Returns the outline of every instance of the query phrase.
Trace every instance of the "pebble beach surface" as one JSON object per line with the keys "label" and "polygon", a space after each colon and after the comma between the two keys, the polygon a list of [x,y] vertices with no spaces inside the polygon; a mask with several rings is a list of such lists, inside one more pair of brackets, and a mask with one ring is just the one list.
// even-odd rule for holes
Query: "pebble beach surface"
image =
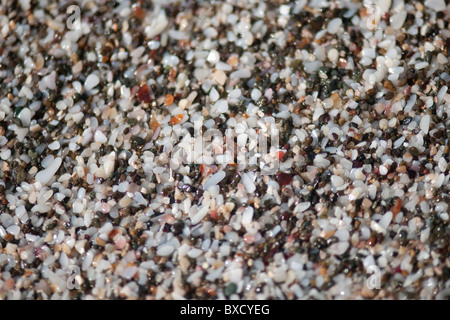
{"label": "pebble beach surface", "polygon": [[[450,295],[449,163],[450,5],[445,0],[297,1],[102,1],[5,0],[0,3],[0,299],[448,299]],[[183,152],[210,130],[217,132],[203,145],[211,152],[189,162]],[[267,152],[258,152],[259,136],[270,138],[278,132],[278,144],[269,143]],[[229,135],[237,157],[228,158],[222,144]]]}

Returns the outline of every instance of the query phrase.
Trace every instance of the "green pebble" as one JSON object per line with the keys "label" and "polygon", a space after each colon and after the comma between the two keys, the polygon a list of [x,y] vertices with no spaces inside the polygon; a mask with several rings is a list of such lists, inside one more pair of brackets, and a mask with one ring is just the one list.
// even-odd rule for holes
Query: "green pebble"
{"label": "green pebble", "polygon": [[229,297],[230,296],[234,293],[235,293],[236,289],[237,289],[237,285],[234,283],[230,283],[226,286],[225,291],[225,295]]}

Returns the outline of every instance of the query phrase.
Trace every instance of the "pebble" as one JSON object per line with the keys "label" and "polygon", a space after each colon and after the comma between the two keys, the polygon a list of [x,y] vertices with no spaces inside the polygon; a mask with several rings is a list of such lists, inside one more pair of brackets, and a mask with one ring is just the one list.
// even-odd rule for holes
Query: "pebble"
{"label": "pebble", "polygon": [[194,248],[190,250],[187,254],[191,259],[195,259],[199,257],[203,252],[201,249]]}
{"label": "pebble", "polygon": [[226,174],[225,173],[224,171],[220,171],[216,173],[209,178],[204,187],[204,190],[208,190],[211,186],[214,186],[218,184],[224,179]]}
{"label": "pebble", "polygon": [[167,66],[174,67],[178,65],[179,63],[179,58],[177,56],[173,55],[165,55],[162,61],[163,64]]}
{"label": "pebble", "polygon": [[166,245],[160,245],[162,246],[158,247],[156,254],[159,256],[163,256],[164,257],[169,256],[174,252],[175,248],[172,246],[168,244],[164,244]]}
{"label": "pebble", "polygon": [[249,69],[245,68],[243,68],[243,69],[235,71],[230,74],[230,79],[236,79],[247,78],[251,77],[251,73]]}
{"label": "pebble", "polygon": [[220,61],[220,57],[219,53],[215,50],[211,50],[209,54],[208,53],[207,61],[214,65]]}
{"label": "pebble", "polygon": [[329,50],[327,56],[330,61],[335,63],[338,59],[339,57],[339,53],[337,49],[333,48]]}
{"label": "pebble", "polygon": [[86,79],[84,85],[84,89],[87,91],[89,91],[96,87],[99,83],[100,81],[99,77],[95,74],[90,74]]}
{"label": "pebble", "polygon": [[331,177],[331,181],[334,187],[338,188],[340,187],[344,184],[344,180],[339,176],[334,175]]}
{"label": "pebble", "polygon": [[242,181],[247,191],[247,192],[252,193],[256,190],[256,186],[248,173],[243,173],[242,176]]}
{"label": "pebble", "polygon": [[48,145],[49,149],[55,151],[53,150],[58,150],[60,147],[60,143],[57,141],[55,141],[53,142]]}
{"label": "pebble", "polygon": [[97,129],[94,135],[94,139],[96,142],[105,143],[107,142],[107,138],[103,133],[102,131],[98,130]]}
{"label": "pebble", "polygon": [[7,228],[6,227],[6,232],[16,237],[17,236],[19,235],[20,231],[20,227],[17,225],[12,225]]}
{"label": "pebble", "polygon": [[279,186],[285,186],[290,184],[292,180],[292,176],[290,174],[282,172],[281,172],[276,175],[277,182],[281,185]]}
{"label": "pebble", "polygon": [[318,71],[323,65],[324,64],[320,61],[316,61],[318,60],[310,62],[305,63],[305,67],[304,68],[306,73],[312,74]]}
{"label": "pebble", "polygon": [[422,117],[420,121],[420,129],[425,133],[423,134],[428,134],[429,129],[430,125],[431,118],[430,115],[427,114]]}
{"label": "pebble", "polygon": [[403,10],[401,11],[400,11],[389,18],[391,27],[392,27],[397,30],[401,28],[406,20],[407,12]]}
{"label": "pebble", "polygon": [[222,70],[217,70],[213,72],[212,78],[216,83],[220,85],[224,85],[227,79],[227,77],[224,71]]}
{"label": "pebble", "polygon": [[23,126],[25,127],[30,125],[31,117],[31,112],[29,108],[23,108],[21,112],[19,113],[18,117],[20,120]]}
{"label": "pebble", "polygon": [[426,0],[424,3],[425,7],[426,7],[437,12],[440,11],[444,11],[446,8],[446,4],[444,0]]}
{"label": "pebble", "polygon": [[448,62],[448,58],[444,55],[441,53],[440,52],[437,56],[437,59],[438,63],[443,65],[447,63]]}
{"label": "pebble", "polygon": [[215,103],[215,107],[217,108],[217,112],[222,113],[227,113],[228,111],[228,102],[222,98]]}
{"label": "pebble", "polygon": [[379,222],[379,225],[384,228],[387,229],[392,220],[393,214],[391,211],[389,211],[385,213]]}
{"label": "pebble", "polygon": [[46,169],[39,171],[36,175],[36,181],[40,182],[42,185],[46,185],[54,176],[60,167],[62,163],[62,159],[59,157],[57,157],[48,165]]}
{"label": "pebble", "polygon": [[379,167],[379,171],[381,175],[386,175],[388,172],[388,170],[386,166],[382,165]]}
{"label": "pebble", "polygon": [[330,246],[327,251],[328,251],[329,254],[333,255],[337,255],[337,256],[341,255],[345,253],[349,247],[349,243],[347,242],[340,241],[340,242],[335,243]]}
{"label": "pebble", "polygon": [[416,70],[420,70],[425,68],[429,66],[429,63],[427,62],[419,62],[421,63],[417,63],[415,66]]}
{"label": "pebble", "polygon": [[342,20],[340,18],[336,18],[329,21],[327,28],[327,31],[331,34],[336,34],[339,30],[342,24]]}
{"label": "pebble", "polygon": [[261,97],[262,96],[262,92],[261,91],[257,89],[253,89],[251,93],[251,97],[253,101],[257,102]]}
{"label": "pebble", "polygon": [[249,225],[251,222],[253,217],[254,209],[251,207],[247,207],[244,211],[242,215],[242,220],[241,222],[244,227]]}
{"label": "pebble", "polygon": [[303,212],[307,210],[311,205],[311,203],[309,202],[301,202],[303,203],[299,203],[295,210],[299,212]]}
{"label": "pebble", "polygon": [[231,282],[231,283],[228,284],[225,288],[225,296],[229,297],[233,294],[234,294],[237,288],[237,285],[236,284]]}

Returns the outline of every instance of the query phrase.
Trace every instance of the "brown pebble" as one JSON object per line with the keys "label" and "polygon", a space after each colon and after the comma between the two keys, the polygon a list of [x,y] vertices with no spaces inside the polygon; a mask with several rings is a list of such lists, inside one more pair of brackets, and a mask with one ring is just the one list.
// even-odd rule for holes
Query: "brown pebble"
{"label": "brown pebble", "polygon": [[145,17],[145,13],[146,13],[144,9],[143,9],[138,5],[134,5],[133,8],[133,16],[139,20],[141,20]]}
{"label": "brown pebble", "polygon": [[397,214],[398,214],[401,209],[402,205],[402,201],[401,198],[398,198],[395,203],[395,204],[392,208],[391,210],[393,214],[393,218],[394,220]]}
{"label": "brown pebble", "polygon": [[377,240],[375,236],[371,236],[368,241],[367,244],[371,247],[372,247],[376,244]]}
{"label": "brown pebble", "polygon": [[383,87],[388,90],[392,92],[395,92],[396,91],[396,87],[394,86],[390,80],[386,79],[383,82]]}

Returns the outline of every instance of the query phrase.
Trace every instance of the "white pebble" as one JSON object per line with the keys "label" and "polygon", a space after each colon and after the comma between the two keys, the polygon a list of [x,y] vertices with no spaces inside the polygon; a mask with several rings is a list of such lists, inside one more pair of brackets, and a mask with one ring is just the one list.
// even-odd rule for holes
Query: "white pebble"
{"label": "white pebble", "polygon": [[256,190],[256,187],[254,183],[251,178],[250,179],[249,173],[243,173],[242,176],[242,182],[244,185],[247,191],[247,192],[252,193]]}
{"label": "white pebble", "polygon": [[61,165],[62,164],[62,160],[60,157],[56,157],[50,164],[46,169],[39,171],[36,175],[36,181],[39,181],[42,185],[46,185],[53,177]]}
{"label": "white pebble", "polygon": [[48,155],[43,159],[42,158],[41,165],[43,168],[47,168],[51,163],[54,160],[54,156],[50,154]]}
{"label": "white pebble", "polygon": [[5,150],[0,152],[0,159],[5,160],[9,159],[9,158],[11,155],[12,154],[11,149],[7,149]]}
{"label": "white pebble", "polygon": [[56,88],[56,73],[54,70],[51,74],[44,77],[43,80],[48,89],[55,90]]}
{"label": "white pebble", "polygon": [[444,11],[446,8],[446,4],[444,0],[426,0],[424,4],[425,6],[426,7],[437,12],[442,11]]}
{"label": "white pebble", "polygon": [[427,114],[422,117],[420,121],[420,129],[425,133],[423,134],[428,134],[431,119],[430,115]]}
{"label": "white pebble", "polygon": [[443,157],[441,157],[438,163],[438,166],[441,171],[441,172],[445,172],[447,168],[447,162],[445,158]]}
{"label": "white pebble", "polygon": [[20,231],[20,227],[16,225],[13,225],[9,226],[6,230],[6,231],[14,236],[18,236]]}
{"label": "white pebble", "polygon": [[26,212],[26,210],[25,206],[21,205],[16,208],[15,213],[17,216],[17,217],[21,218]]}
{"label": "white pebble", "polygon": [[81,201],[77,200],[73,203],[72,209],[74,213],[81,213],[83,211],[84,207]]}
{"label": "white pebble", "polygon": [[335,62],[337,61],[339,57],[339,53],[337,49],[333,48],[330,51],[329,49],[327,56],[330,61],[331,62]]}
{"label": "white pebble", "polygon": [[397,30],[401,28],[406,20],[407,12],[406,10],[403,10],[395,14],[390,17],[390,21],[391,27],[392,27]]}
{"label": "white pebble", "polygon": [[96,142],[105,143],[107,142],[107,138],[103,133],[102,131],[98,130],[97,129],[94,135],[94,139]]}
{"label": "white pebble", "polygon": [[311,205],[311,203],[309,202],[302,202],[300,203],[296,206],[295,211],[302,212],[306,211]]}
{"label": "white pebble", "polygon": [[193,259],[195,259],[199,257],[203,252],[201,249],[196,248],[192,248],[187,254],[187,256]]}
{"label": "white pebble", "polygon": [[420,70],[425,68],[429,66],[429,63],[427,62],[420,62],[416,64],[415,63],[415,68],[416,70]]}
{"label": "white pebble", "polygon": [[209,94],[209,96],[212,102],[216,102],[219,98],[220,96],[218,92],[215,88],[212,88]]}
{"label": "white pebble", "polygon": [[250,206],[243,211],[242,218],[241,222],[244,227],[250,225],[251,222],[253,218],[254,208]]}
{"label": "white pebble", "polygon": [[336,18],[334,19],[333,19],[328,23],[327,30],[330,34],[336,34],[339,30],[340,27],[342,23],[342,21],[340,18]]}
{"label": "white pebble", "polygon": [[128,280],[132,279],[134,275],[135,275],[138,270],[138,268],[134,266],[130,266],[130,267],[125,268],[121,274],[122,277]]}
{"label": "white pebble", "polygon": [[382,175],[386,175],[388,172],[388,170],[386,166],[382,165],[380,165],[379,170],[380,174]]}
{"label": "white pebble", "polygon": [[57,141],[55,141],[50,144],[48,146],[50,150],[58,150],[60,147],[60,143]]}
{"label": "white pebble", "polygon": [[379,225],[386,229],[387,229],[391,222],[393,217],[393,213],[391,211],[387,211],[380,220],[379,223]]}
{"label": "white pebble", "polygon": [[341,187],[344,183],[343,177],[342,179],[340,176],[333,175],[331,178],[331,181],[334,187],[335,186],[337,188]]}
{"label": "white pebble", "polygon": [[331,245],[328,249],[328,253],[332,254],[333,255],[340,255],[344,253],[348,249],[349,245],[349,243],[340,241]]}
{"label": "white pebble", "polygon": [[210,27],[206,28],[203,32],[203,34],[208,38],[213,38],[217,37],[218,33],[218,31],[216,29],[212,27]]}
{"label": "white pebble", "polygon": [[220,171],[211,176],[204,186],[204,190],[207,190],[211,187],[216,185],[222,181],[225,177],[225,171]]}
{"label": "white pebble", "polygon": [[245,147],[247,143],[248,135],[244,133],[241,133],[237,138],[237,142],[238,146],[243,147]]}
{"label": "white pebble", "polygon": [[341,241],[347,241],[350,237],[349,231],[347,229],[343,228],[336,231],[337,232],[333,235],[335,236]]}
{"label": "white pebble", "polygon": [[90,91],[91,90],[99,84],[99,77],[95,74],[91,74],[86,78],[85,82],[84,87],[86,91]]}
{"label": "white pebble", "polygon": [[261,91],[260,90],[255,88],[255,89],[252,90],[251,95],[252,100],[256,102],[259,100],[262,95]]}
{"label": "white pebble", "polygon": [[251,77],[251,71],[249,69],[245,68],[238,70],[230,74],[230,79],[243,78],[247,78]]}
{"label": "white pebble", "polygon": [[280,9],[280,14],[283,15],[289,15],[290,7],[289,5],[281,5],[279,11]]}
{"label": "white pebble", "polygon": [[92,263],[94,258],[94,254],[92,250],[89,250],[86,254],[86,255],[82,264],[82,269],[83,271],[87,270]]}
{"label": "white pebble", "polygon": [[173,55],[165,55],[162,61],[163,64],[166,65],[173,67],[177,66],[179,62],[179,58],[177,56]]}
{"label": "white pebble", "polygon": [[156,254],[159,256],[163,256],[163,257],[171,255],[174,251],[174,247],[170,245],[166,244],[159,246]]}
{"label": "white pebble", "polygon": [[168,26],[169,22],[166,15],[164,10],[155,10],[155,11],[153,15],[150,20],[151,24],[145,27],[145,32],[148,38],[151,39],[158,35]]}
{"label": "white pebble", "polygon": [[203,206],[191,219],[192,226],[197,224],[207,215],[209,207],[209,205],[203,205]]}
{"label": "white pebble", "polygon": [[21,121],[21,122],[24,127],[29,125],[31,120],[31,113],[29,108],[25,108],[23,109],[22,109],[18,116],[18,117]]}
{"label": "white pebble", "polygon": [[438,63],[443,65],[447,63],[448,62],[448,58],[447,57],[446,58],[444,54],[440,53],[437,56],[437,61]]}
{"label": "white pebble", "polygon": [[323,66],[323,63],[320,61],[317,60],[315,61],[305,63],[304,68],[305,72],[311,74],[312,74],[319,70],[319,68]]}
{"label": "white pebble", "polygon": [[222,99],[215,103],[215,107],[217,108],[217,112],[222,113],[227,113],[228,111],[228,102],[226,100]]}
{"label": "white pebble", "polygon": [[212,64],[216,64],[220,60],[220,56],[217,50],[211,50],[206,60]]}
{"label": "white pebble", "polygon": [[448,91],[448,87],[446,86],[442,86],[440,90],[439,90],[437,95],[438,101],[439,103],[443,101],[444,98]]}

